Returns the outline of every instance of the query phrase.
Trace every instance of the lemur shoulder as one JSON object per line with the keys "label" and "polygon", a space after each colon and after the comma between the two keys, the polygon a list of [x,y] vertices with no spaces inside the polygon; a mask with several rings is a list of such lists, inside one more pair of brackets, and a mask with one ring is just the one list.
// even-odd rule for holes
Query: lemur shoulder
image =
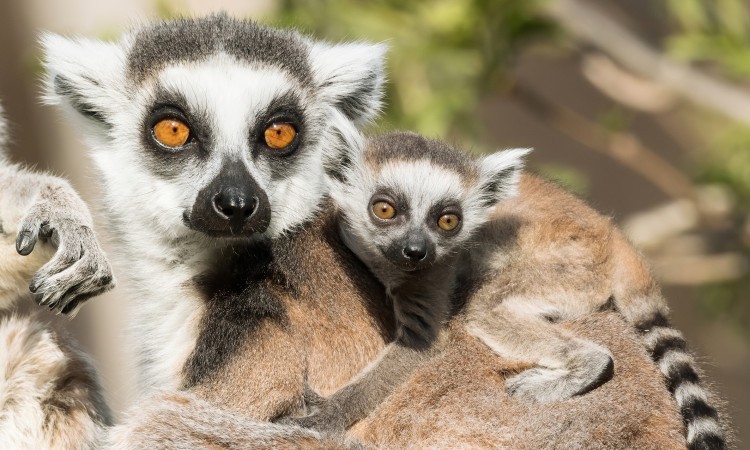
{"label": "lemur shoulder", "polygon": [[[109,216],[119,241],[134,306],[132,343],[138,355],[140,387],[155,403],[117,428],[118,443],[136,448],[152,445],[148,425],[173,427],[160,436],[192,436],[200,423],[202,436],[226,437],[231,424],[205,416],[206,408],[223,406],[232,418],[244,417],[255,432],[241,443],[270,442],[282,433],[287,440],[323,438],[310,430],[262,422],[301,410],[306,385],[327,396],[361,371],[394,338],[395,326],[380,284],[340,239],[328,195],[328,177],[337,177],[359,138],[357,127],[375,116],[382,97],[384,47],[365,43],[331,45],[294,33],[219,15],[149,24],[114,42],[48,36],[44,39],[48,100],[62,105],[83,127],[102,179]],[[634,390],[588,396],[595,405],[616,405],[629,415],[599,416],[595,406],[587,413],[532,407],[525,418],[532,427],[553,428],[553,423],[600,424],[607,430],[587,439],[593,445],[681,442],[679,417],[666,389],[643,381],[636,396]],[[460,368],[448,359],[439,372],[473,371],[463,386],[444,386],[443,396],[475,389],[464,403],[421,405],[426,398],[409,398],[395,392],[382,406],[400,403],[399,412],[430,417],[467,417],[467,409],[497,421],[516,421],[486,399],[502,397],[503,378],[478,359]],[[496,431],[448,421],[442,439],[470,432],[490,442],[500,442]],[[636,353],[615,379],[633,381],[649,374],[649,361]],[[621,345],[625,354],[635,347],[627,333],[610,335],[617,319],[609,317],[589,324]],[[386,419],[361,433],[364,443],[393,438],[394,425]],[[645,411],[640,400],[644,391],[662,408]],[[581,436],[560,430],[556,442],[574,442]],[[524,435],[522,427],[506,429],[504,436]],[[170,411],[171,423],[158,420],[159,411]],[[427,436],[413,436],[409,445],[430,441]],[[446,357],[466,348],[447,346]]]}
{"label": "lemur shoulder", "polygon": [[114,284],[110,267],[93,231],[91,218],[87,206],[65,180],[49,175],[36,173],[10,163],[5,153],[6,124],[0,109],[0,343],[0,440],[6,448],[94,449],[99,447],[102,434],[111,421],[110,412],[105,402],[94,366],[59,323],[34,310],[33,301],[54,312],[71,315],[86,300],[112,288]]}

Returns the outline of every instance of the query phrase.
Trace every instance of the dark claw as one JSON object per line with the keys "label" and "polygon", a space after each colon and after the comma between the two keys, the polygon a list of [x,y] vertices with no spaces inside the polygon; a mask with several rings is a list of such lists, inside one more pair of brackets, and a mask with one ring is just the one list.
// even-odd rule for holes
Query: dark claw
{"label": "dark claw", "polygon": [[37,276],[33,276],[29,286],[30,293],[36,293],[39,287],[43,280],[39,277]]}
{"label": "dark claw", "polygon": [[29,255],[33,250],[35,246],[36,242],[36,237],[35,233],[31,230],[23,230],[18,236],[16,242],[16,249],[19,254],[23,256]]}

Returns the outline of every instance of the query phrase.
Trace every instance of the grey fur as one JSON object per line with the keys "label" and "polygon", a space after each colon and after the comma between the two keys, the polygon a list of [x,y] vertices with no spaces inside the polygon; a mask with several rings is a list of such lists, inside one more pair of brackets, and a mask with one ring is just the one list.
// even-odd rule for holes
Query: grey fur
{"label": "grey fur", "polygon": [[477,169],[473,161],[463,152],[451,146],[445,142],[426,138],[414,132],[400,131],[386,134],[370,140],[367,154],[375,164],[383,164],[389,161],[412,161],[425,160],[436,166],[455,172],[465,178],[472,178],[477,176]]}
{"label": "grey fur", "polygon": [[[67,448],[90,449],[98,448],[101,435],[111,423],[110,412],[105,402],[95,369],[87,356],[77,348],[71,337],[38,314],[29,311],[31,295],[27,286],[31,277],[36,301],[59,313],[73,314],[85,300],[114,286],[109,265],[93,233],[91,219],[86,206],[67,182],[56,177],[29,172],[0,158],[0,280],[0,407],[0,437],[6,448]],[[4,133],[5,123],[0,116],[0,127]]]}
{"label": "grey fur", "polygon": [[219,52],[225,52],[241,60],[281,68],[297,79],[302,84],[308,86],[312,85],[312,78],[307,60],[307,45],[298,33],[288,30],[283,30],[267,27],[252,21],[232,18],[224,13],[219,13],[202,18],[192,19],[184,18],[156,23],[140,29],[135,33],[134,41],[128,56],[128,78],[140,84],[152,74],[166,67],[180,62],[197,61]]}

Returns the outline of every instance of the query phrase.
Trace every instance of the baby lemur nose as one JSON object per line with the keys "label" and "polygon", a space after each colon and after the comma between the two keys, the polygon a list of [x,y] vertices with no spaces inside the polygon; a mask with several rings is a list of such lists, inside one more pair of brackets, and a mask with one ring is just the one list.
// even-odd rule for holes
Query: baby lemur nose
{"label": "baby lemur nose", "polygon": [[213,202],[214,208],[220,217],[231,222],[239,223],[243,222],[252,216],[256,209],[259,202],[257,196],[248,195],[237,188],[230,187],[223,190],[213,198]]}
{"label": "baby lemur nose", "polygon": [[414,262],[422,261],[426,258],[427,254],[427,246],[425,242],[409,242],[402,251],[404,257]]}

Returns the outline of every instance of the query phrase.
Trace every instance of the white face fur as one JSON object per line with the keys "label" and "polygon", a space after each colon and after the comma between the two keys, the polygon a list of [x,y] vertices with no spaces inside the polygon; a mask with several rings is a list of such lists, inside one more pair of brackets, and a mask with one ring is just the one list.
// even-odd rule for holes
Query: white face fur
{"label": "white face fur", "polygon": [[333,195],[342,216],[342,231],[348,246],[388,285],[390,278],[398,279],[400,273],[418,270],[443,262],[447,257],[467,248],[474,232],[486,222],[493,207],[499,202],[515,195],[520,172],[527,149],[517,149],[500,152],[475,161],[442,143],[425,139],[410,133],[395,133],[376,138],[370,142],[364,154],[354,160],[344,183],[335,185]]}
{"label": "white face fur", "polygon": [[[341,135],[353,132],[354,123],[365,122],[377,113],[381,99],[383,46],[366,44],[330,45],[312,42],[291,32],[275,30],[221,16],[169,22],[138,31],[116,43],[48,36],[43,41],[48,78],[47,100],[63,104],[84,120],[86,134],[98,167],[102,170],[115,225],[146,229],[171,240],[189,237],[249,238],[274,237],[313,217],[326,190],[325,171],[341,153]],[[156,128],[164,121],[187,128],[187,141],[177,146],[163,145]],[[269,144],[265,130],[292,129],[292,139],[281,149]]]}

